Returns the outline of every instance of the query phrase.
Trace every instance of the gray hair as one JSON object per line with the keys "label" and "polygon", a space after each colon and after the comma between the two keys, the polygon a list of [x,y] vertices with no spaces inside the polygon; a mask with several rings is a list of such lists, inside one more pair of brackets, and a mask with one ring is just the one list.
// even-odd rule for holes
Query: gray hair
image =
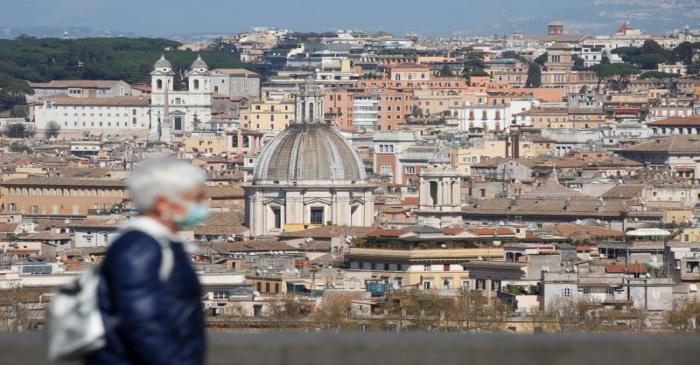
{"label": "gray hair", "polygon": [[151,210],[157,197],[163,197],[167,199],[176,199],[181,195],[205,183],[206,177],[202,170],[187,162],[170,157],[156,157],[141,162],[132,172],[129,177],[127,185],[130,191],[132,201],[136,208],[142,212],[146,212]]}

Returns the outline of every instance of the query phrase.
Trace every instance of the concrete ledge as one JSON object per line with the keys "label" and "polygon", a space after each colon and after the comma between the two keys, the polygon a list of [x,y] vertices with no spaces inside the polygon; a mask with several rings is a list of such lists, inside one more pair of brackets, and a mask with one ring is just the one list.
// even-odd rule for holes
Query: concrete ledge
{"label": "concrete ledge", "polygon": [[[374,333],[343,333],[339,334],[321,333],[288,333],[238,334],[210,332],[207,364],[218,365],[303,365],[422,365],[426,364],[447,365],[482,364],[490,365],[549,364],[575,365],[628,364],[641,365],[650,364],[700,364],[700,336],[696,335],[513,335],[502,334]],[[30,364],[46,364],[43,336],[37,333],[24,334],[0,334],[0,363],[21,365]]]}

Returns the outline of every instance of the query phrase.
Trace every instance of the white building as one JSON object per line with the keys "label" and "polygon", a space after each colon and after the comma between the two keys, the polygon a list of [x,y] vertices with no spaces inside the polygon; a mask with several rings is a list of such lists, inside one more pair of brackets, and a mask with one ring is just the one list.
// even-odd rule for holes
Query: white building
{"label": "white building", "polygon": [[163,141],[169,141],[170,136],[191,131],[208,122],[211,118],[212,92],[210,74],[207,64],[199,57],[193,62],[187,75],[188,85],[188,90],[174,90],[174,74],[171,63],[162,56],[154,65],[154,69],[151,73],[151,85],[152,89],[151,102],[152,116],[153,120],[151,133]]}
{"label": "white building", "polygon": [[531,109],[537,105],[536,100],[526,99],[521,100],[513,100],[507,104],[481,104],[467,105],[457,109],[457,114],[460,130],[466,131],[475,129],[479,129],[485,132],[497,132],[502,131],[509,132],[511,125],[517,125],[525,119],[516,119],[515,115]]}
{"label": "white building", "polygon": [[687,72],[687,66],[681,62],[678,62],[674,64],[668,64],[662,63],[657,66],[657,71],[669,74],[675,74],[681,76],[685,76]]}
{"label": "white building", "polygon": [[374,132],[377,130],[377,126],[379,119],[379,100],[380,96],[375,93],[370,94],[358,94],[353,96],[353,106],[352,125],[354,131],[363,132]]}
{"label": "white building", "polygon": [[59,95],[45,99],[39,103],[34,104],[34,118],[37,132],[41,133],[50,128],[60,127],[59,138],[79,138],[85,136],[121,137],[128,136],[147,136],[151,127],[150,110],[150,102],[148,98],[136,96],[77,98],[64,95]]}
{"label": "white building", "polygon": [[212,92],[226,96],[230,98],[245,98],[257,100],[260,96],[260,75],[254,72],[244,69],[216,69],[211,72],[211,78]]}
{"label": "white building", "polygon": [[604,54],[605,54],[604,50],[602,46],[583,46],[579,48],[576,48],[579,57],[583,59],[585,67],[590,67],[601,63]]}
{"label": "white building", "polygon": [[212,77],[205,62],[199,57],[193,62],[187,75],[188,90],[174,90],[174,72],[170,63],[162,56],[155,64],[151,76],[152,93],[150,99],[142,96],[102,96],[74,97],[70,94],[58,94],[42,98],[34,106],[34,117],[37,130],[40,134],[55,123],[61,128],[60,136],[66,138],[79,138],[87,135],[113,137],[148,137],[168,142],[171,136],[194,130],[210,121],[212,110],[212,80],[220,80]]}

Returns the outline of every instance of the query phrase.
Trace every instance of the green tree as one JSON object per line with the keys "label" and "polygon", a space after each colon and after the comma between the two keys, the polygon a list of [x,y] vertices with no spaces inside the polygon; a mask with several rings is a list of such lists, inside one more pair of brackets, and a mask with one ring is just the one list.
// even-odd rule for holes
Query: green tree
{"label": "green tree", "polygon": [[599,91],[602,81],[606,79],[614,81],[615,86],[619,90],[623,89],[626,85],[631,75],[641,73],[632,65],[621,63],[616,64],[604,64],[594,65],[589,69],[595,73],[598,79],[598,87]]}
{"label": "green tree", "polygon": [[9,150],[12,152],[19,153],[25,153],[29,154],[33,153],[33,150],[28,146],[24,144],[20,143],[14,143],[9,146]]}
{"label": "green tree", "polygon": [[517,60],[521,62],[526,63],[528,62],[526,58],[518,53],[514,51],[504,51],[501,56],[504,58],[516,59]]}
{"label": "green tree", "polygon": [[445,64],[441,69],[439,72],[439,75],[443,77],[453,77],[454,75],[449,65]]}
{"label": "green tree", "polygon": [[541,86],[541,69],[539,63],[530,63],[528,70],[528,76],[526,82],[526,88],[537,88]]}
{"label": "green tree", "polygon": [[485,65],[482,58],[478,56],[473,56],[465,61],[463,71],[463,75],[466,79],[472,76],[489,76],[484,70]]}
{"label": "green tree", "polygon": [[665,52],[664,48],[655,41],[651,39],[646,39],[641,48],[641,53],[646,54],[661,54]]}
{"label": "green tree", "polygon": [[534,62],[538,64],[543,66],[547,61],[548,57],[548,53],[546,52],[534,59]]}
{"label": "green tree", "polygon": [[47,125],[47,127],[45,131],[45,135],[47,139],[50,139],[57,138],[60,133],[61,127],[61,125],[55,121],[50,121]]}
{"label": "green tree", "polygon": [[573,55],[573,70],[580,71],[582,71],[586,69],[584,59],[577,55]]}
{"label": "green tree", "polygon": [[19,123],[11,124],[7,126],[4,133],[7,137],[12,138],[28,138],[32,135],[31,131],[27,128],[25,124]]}
{"label": "green tree", "polygon": [[421,108],[419,106],[415,105],[414,105],[412,109],[412,114],[411,114],[414,118],[423,117],[423,112]]}
{"label": "green tree", "polygon": [[682,43],[673,49],[672,53],[675,61],[683,62],[686,65],[691,65],[693,56],[695,48],[692,43],[686,41]]}
{"label": "green tree", "polygon": [[655,71],[649,71],[641,74],[639,76],[640,79],[661,78],[677,78],[678,76],[677,74],[673,74]]}

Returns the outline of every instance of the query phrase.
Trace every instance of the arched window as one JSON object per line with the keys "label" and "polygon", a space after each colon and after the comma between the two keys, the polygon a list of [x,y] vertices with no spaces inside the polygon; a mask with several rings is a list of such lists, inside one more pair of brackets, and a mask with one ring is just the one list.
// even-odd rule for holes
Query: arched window
{"label": "arched window", "polygon": [[195,79],[193,82],[193,88],[196,90],[200,89],[199,88],[199,80]]}
{"label": "arched window", "polygon": [[160,79],[159,78],[156,82],[157,86],[157,89],[160,90],[163,88],[163,81]]}

